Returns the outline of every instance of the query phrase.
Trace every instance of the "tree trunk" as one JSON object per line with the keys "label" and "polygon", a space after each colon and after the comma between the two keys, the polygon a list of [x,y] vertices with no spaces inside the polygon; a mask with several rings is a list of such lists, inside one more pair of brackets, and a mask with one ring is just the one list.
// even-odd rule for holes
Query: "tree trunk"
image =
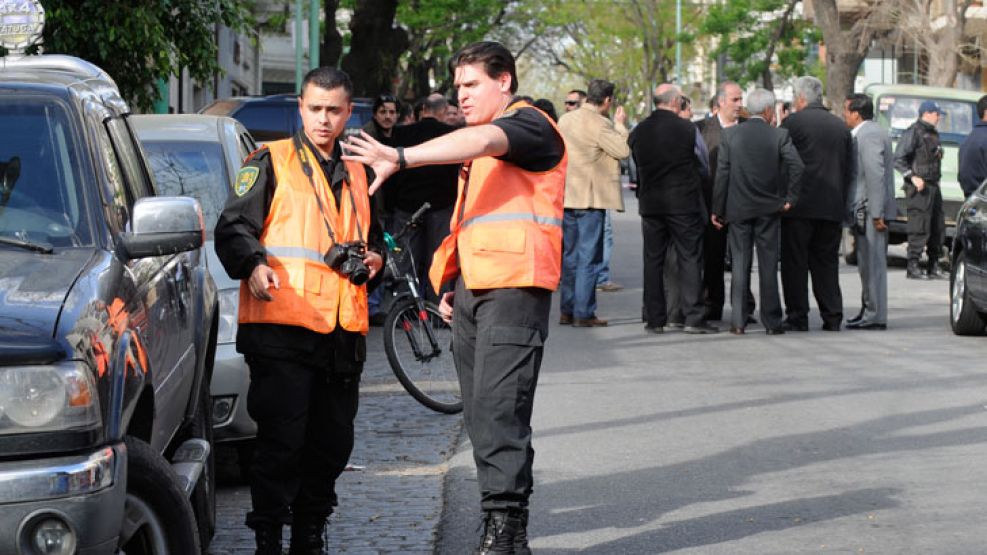
{"label": "tree trunk", "polygon": [[844,31],[841,26],[836,0],[813,0],[814,19],[817,26],[821,29],[826,48],[826,90],[825,95],[831,111],[840,112],[846,96],[853,92],[854,82],[858,70],[866,55],[872,36],[860,38],[859,33]]}
{"label": "tree trunk", "polygon": [[321,65],[325,66],[334,67],[338,66],[343,47],[343,40],[336,23],[336,13],[339,6],[339,0],[324,0],[323,4],[325,16],[325,26],[323,38],[320,47],[320,55]]}
{"label": "tree trunk", "polygon": [[358,0],[350,24],[352,35],[350,51],[343,57],[341,67],[351,77],[354,87],[354,96],[370,97],[393,90],[393,79],[397,73],[398,59],[408,47],[408,38],[404,30],[394,25],[398,0]]}

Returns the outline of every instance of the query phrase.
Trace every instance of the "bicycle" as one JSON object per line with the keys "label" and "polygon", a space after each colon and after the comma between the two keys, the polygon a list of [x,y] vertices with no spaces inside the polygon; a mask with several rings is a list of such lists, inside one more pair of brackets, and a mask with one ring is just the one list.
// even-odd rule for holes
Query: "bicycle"
{"label": "bicycle", "polygon": [[[450,324],[442,319],[436,304],[426,300],[421,293],[411,249],[402,249],[399,245],[409,230],[416,228],[421,222],[421,217],[431,206],[426,202],[393,237],[385,232],[384,237],[389,254],[386,264],[392,280],[405,283],[407,290],[397,294],[387,312],[383,329],[385,353],[398,380],[411,396],[430,409],[447,414],[460,413],[463,408],[461,392],[452,354],[452,330]],[[402,273],[399,268],[398,259],[407,256],[409,271]]]}

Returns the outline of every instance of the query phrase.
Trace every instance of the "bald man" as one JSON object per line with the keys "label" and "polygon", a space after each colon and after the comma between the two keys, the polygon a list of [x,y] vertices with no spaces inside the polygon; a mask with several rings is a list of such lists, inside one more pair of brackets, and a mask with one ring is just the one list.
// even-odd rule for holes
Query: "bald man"
{"label": "bald man", "polygon": [[629,142],[639,173],[638,194],[644,244],[644,295],[646,332],[662,334],[668,325],[663,269],[669,247],[673,248],[678,258],[677,278],[685,332],[698,334],[713,333],[719,331],[706,323],[702,291],[703,238],[706,216],[702,199],[702,177],[705,162],[697,149],[698,135],[695,125],[678,116],[681,94],[677,87],[664,83],[654,90],[656,110],[638,125],[630,135]]}

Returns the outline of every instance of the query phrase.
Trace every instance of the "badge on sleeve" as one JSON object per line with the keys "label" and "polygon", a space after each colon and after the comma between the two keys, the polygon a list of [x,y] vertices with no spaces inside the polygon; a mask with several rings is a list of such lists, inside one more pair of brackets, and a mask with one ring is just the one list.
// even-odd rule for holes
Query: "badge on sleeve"
{"label": "badge on sleeve", "polygon": [[244,196],[255,184],[259,176],[259,169],[256,167],[248,166],[240,169],[237,175],[234,191],[238,197]]}

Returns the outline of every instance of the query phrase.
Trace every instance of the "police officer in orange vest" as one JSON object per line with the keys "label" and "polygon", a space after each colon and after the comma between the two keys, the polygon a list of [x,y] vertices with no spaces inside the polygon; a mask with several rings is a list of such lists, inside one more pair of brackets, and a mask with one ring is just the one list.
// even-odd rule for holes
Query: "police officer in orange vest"
{"label": "police officer in orange vest", "polygon": [[564,182],[567,159],[563,139],[549,116],[515,96],[518,86],[514,59],[506,48],[494,41],[471,44],[456,54],[449,65],[468,127],[407,149],[384,146],[365,135],[349,140],[350,159],[371,165],[377,176],[370,191],[400,168],[464,162],[449,234],[434,256],[430,276],[434,290],[454,278],[456,291],[444,294],[439,309],[451,320],[454,334],[453,348],[463,394],[465,424],[474,449],[485,524],[477,554],[530,554],[527,539],[528,500],[532,489],[531,415],[533,399],[547,333],[551,296],[560,279]]}
{"label": "police officer in orange vest", "polygon": [[354,421],[358,403],[358,384],[366,352],[365,336],[368,330],[367,283],[383,266],[382,234],[370,203],[365,168],[357,162],[343,161],[338,139],[351,112],[352,83],[346,74],[334,68],[314,68],[304,79],[298,104],[304,131],[289,139],[272,142],[252,155],[241,169],[215,231],[216,250],[229,276],[241,280],[237,350],[244,354],[252,376],[246,404],[258,427],[250,480],[252,509],[245,523],[255,531],[258,555],[281,555],[282,524],[291,521],[291,555],[326,554],[323,539],[325,523],[337,501],[333,485],[348,461],[354,442]]}

